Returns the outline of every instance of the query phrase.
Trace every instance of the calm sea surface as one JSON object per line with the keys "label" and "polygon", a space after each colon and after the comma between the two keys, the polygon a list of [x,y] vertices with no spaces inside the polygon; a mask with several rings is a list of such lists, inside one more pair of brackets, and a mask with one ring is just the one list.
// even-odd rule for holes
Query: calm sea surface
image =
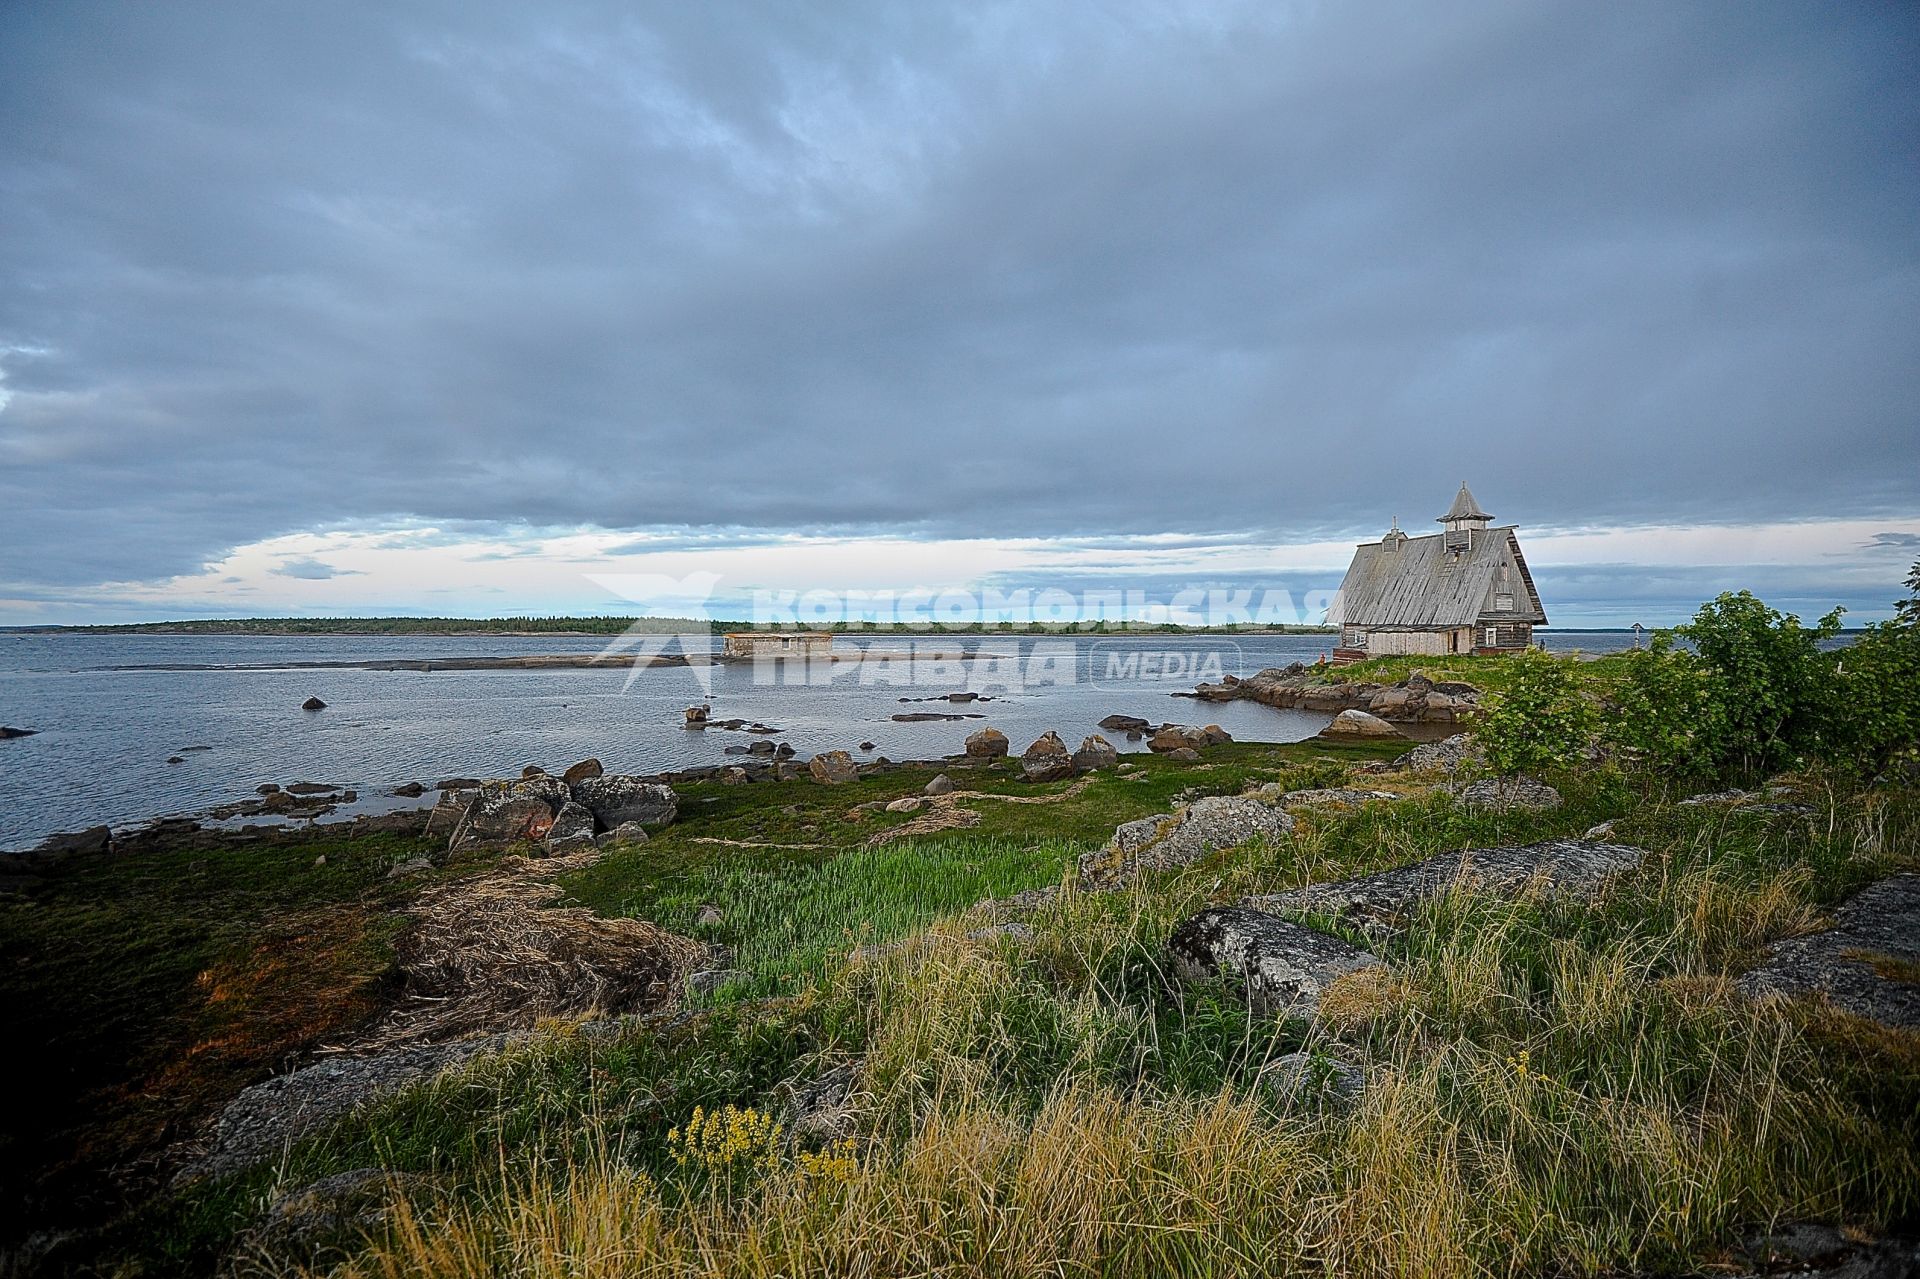
{"label": "calm sea surface", "polygon": [[[824,686],[767,685],[746,666],[642,670],[430,672],[290,668],[292,663],[598,652],[605,640],[573,637],[241,637],[140,635],[0,635],[0,724],[39,730],[35,736],[0,742],[0,851],[30,847],[48,834],[102,823],[123,826],[247,797],[263,782],[318,781],[356,787],[374,809],[379,793],[397,784],[453,776],[514,776],[528,763],[556,770],[593,755],[611,771],[647,772],[725,762],[724,746],[755,740],[737,732],[684,730],[681,710],[706,700],[716,719],[739,718],[777,726],[802,757],[840,747],[862,758],[922,759],[958,752],[967,734],[985,723],[1006,732],[1016,752],[1050,728],[1074,745],[1110,713],[1181,723],[1219,723],[1240,740],[1293,741],[1316,734],[1329,717],[1249,703],[1200,704],[1168,695],[1203,680],[1316,658],[1330,645],[1326,636],[1059,638],[841,638],[836,650],[987,647],[1000,656],[971,662],[839,663]],[[1631,644],[1630,635],[1564,632],[1543,636],[1550,648],[1608,651]],[[891,715],[916,711],[974,712],[984,719],[899,724]],[[981,705],[900,702],[968,688],[995,698]],[[329,703],[322,713],[298,709],[309,695]],[[140,665],[193,666],[183,670],[115,670]]]}

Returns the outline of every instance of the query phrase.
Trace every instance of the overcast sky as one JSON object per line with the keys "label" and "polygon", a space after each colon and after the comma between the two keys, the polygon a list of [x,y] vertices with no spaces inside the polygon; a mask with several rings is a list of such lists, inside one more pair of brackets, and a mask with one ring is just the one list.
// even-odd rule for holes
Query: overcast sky
{"label": "overcast sky", "polygon": [[1920,8],[1902,4],[990,4],[143,3],[13,0],[0,5],[0,622],[86,621],[233,613],[632,611],[596,574],[718,575],[723,599],[766,588],[1268,584],[1302,593],[1336,583],[1352,544],[1400,521],[1425,532],[1464,479],[1499,519],[1518,522],[1555,623],[1675,620],[1716,590],[1749,585],[1783,606],[1883,615],[1920,543]]}

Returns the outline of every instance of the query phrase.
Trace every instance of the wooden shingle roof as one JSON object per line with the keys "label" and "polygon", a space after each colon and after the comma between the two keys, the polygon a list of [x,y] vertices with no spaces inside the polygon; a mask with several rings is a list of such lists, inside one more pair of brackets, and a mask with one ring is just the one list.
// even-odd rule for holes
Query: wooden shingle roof
{"label": "wooden shingle roof", "polygon": [[1437,628],[1475,625],[1489,610],[1496,577],[1503,559],[1513,566],[1508,579],[1515,608],[1498,612],[1500,618],[1517,622],[1545,623],[1545,613],[1519,550],[1513,526],[1501,526],[1474,532],[1469,549],[1456,553],[1446,550],[1446,534],[1400,539],[1396,537],[1358,546],[1328,620],[1336,624],[1381,627]]}

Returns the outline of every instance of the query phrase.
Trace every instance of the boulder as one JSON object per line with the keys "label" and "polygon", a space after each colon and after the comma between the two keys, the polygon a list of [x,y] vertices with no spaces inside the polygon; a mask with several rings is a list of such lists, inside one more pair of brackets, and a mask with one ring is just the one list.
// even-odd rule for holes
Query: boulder
{"label": "boulder", "polygon": [[1478,760],[1480,753],[1470,734],[1460,733],[1437,742],[1423,743],[1395,760],[1398,767],[1420,772],[1430,771],[1451,774]]}
{"label": "boulder", "polygon": [[744,766],[731,766],[721,770],[716,779],[720,784],[731,785],[749,784],[753,778]]}
{"label": "boulder", "polygon": [[1200,730],[1203,746],[1212,746],[1230,743],[1232,739],[1229,733],[1217,724],[1208,724]]}
{"label": "boulder", "polygon": [[0,740],[10,740],[35,735],[39,730],[24,729],[0,725]]}
{"label": "boulder", "polygon": [[1172,969],[1181,979],[1197,983],[1223,982],[1241,993],[1256,1010],[1283,1016],[1310,1017],[1316,1013],[1322,996],[1335,980],[1350,973],[1384,966],[1374,955],[1324,933],[1245,907],[1212,907],[1188,919],[1177,928],[1167,944]]}
{"label": "boulder", "polygon": [[1144,818],[1119,825],[1104,849],[1081,857],[1081,873],[1096,885],[1111,886],[1126,882],[1145,870],[1162,870],[1191,864],[1213,851],[1234,847],[1258,837],[1276,841],[1293,831],[1293,819],[1283,811],[1246,796],[1203,798],[1171,814]]}
{"label": "boulder", "polygon": [[[560,806],[553,820],[548,837],[550,846],[555,851],[570,851],[581,846],[583,840],[590,847],[595,830],[595,819],[591,810],[584,805],[569,799]],[[567,850],[561,849],[562,844],[569,845]]]}
{"label": "boulder", "polygon": [[810,761],[808,766],[810,775],[817,783],[835,785],[857,781],[857,769],[848,752],[841,750],[833,750],[816,754]]}
{"label": "boulder", "polygon": [[339,785],[315,783],[302,781],[290,784],[284,787],[286,793],[298,796],[328,795],[340,790]]}
{"label": "boulder", "polygon": [[433,868],[432,862],[422,856],[401,861],[393,866],[388,873],[388,879],[397,879],[430,872]]}
{"label": "boulder", "polygon": [[1893,876],[1858,892],[1835,912],[1835,926],[1830,930],[1781,940],[1769,945],[1760,964],[1739,978],[1738,989],[1752,998],[1818,996],[1844,1011],[1900,1030],[1920,1030],[1920,983],[1911,980],[1920,966],[1920,874],[1908,873]]}
{"label": "boulder", "polygon": [[610,829],[635,821],[648,828],[669,826],[677,816],[677,796],[670,787],[632,775],[602,774],[571,786],[571,798],[591,810],[598,827]]}
{"label": "boulder", "polygon": [[1559,807],[1563,801],[1556,788],[1522,775],[1510,778],[1486,778],[1470,782],[1445,784],[1436,789],[1451,795],[1462,805],[1499,811],[1518,809],[1545,810]]}
{"label": "boulder", "polygon": [[749,755],[772,757],[776,751],[776,743],[763,737],[749,744],[748,751]]}
{"label": "boulder", "polygon": [[1181,749],[1197,749],[1207,743],[1204,730],[1190,726],[1176,725],[1165,725],[1153,733],[1149,741],[1149,749],[1156,753],[1169,753]]}
{"label": "boulder", "polygon": [[1357,1106],[1366,1084],[1366,1072],[1359,1066],[1317,1053],[1296,1051],[1274,1059],[1261,1072],[1259,1081],[1276,1100],[1287,1106],[1320,1108],[1339,1113],[1350,1111]]}
{"label": "boulder", "polygon": [[869,740],[858,743],[858,749],[863,752],[871,752],[876,748],[876,744]]}
{"label": "boulder", "polygon": [[1021,758],[1024,779],[1031,782],[1044,782],[1064,779],[1074,775],[1073,757],[1062,739],[1051,729],[1028,747]]}
{"label": "boulder", "polygon": [[81,831],[55,834],[48,837],[37,846],[35,852],[60,854],[75,853],[94,853],[106,851],[112,841],[111,829],[105,825],[98,825]]}
{"label": "boulder", "polygon": [[684,721],[687,727],[703,727],[709,722],[712,708],[708,705],[700,705],[686,708],[684,712]]}
{"label": "boulder", "polygon": [[440,791],[469,790],[477,790],[482,783],[479,779],[469,778],[449,778],[440,780],[433,788]]}
{"label": "boulder", "polygon": [[891,801],[885,805],[885,811],[893,813],[911,813],[919,811],[923,806],[925,801],[921,797],[915,796],[908,796]]}
{"label": "boulder", "polygon": [[422,796],[426,792],[423,784],[416,782],[408,782],[395,787],[391,792],[394,797],[417,798]]}
{"label": "boulder", "polygon": [[450,850],[456,851],[504,845],[521,841],[540,841],[546,839],[559,809],[567,800],[567,787],[557,779],[541,777],[483,784],[449,843]]}
{"label": "boulder", "polygon": [[777,759],[783,760],[792,758],[797,752],[791,744],[783,741],[775,745],[774,754]]}
{"label": "boulder", "polygon": [[1422,902],[1456,889],[1514,897],[1525,891],[1593,897],[1615,877],[1641,864],[1650,854],[1632,846],[1560,838],[1529,845],[1457,850],[1443,853],[1405,867],[1351,880],[1312,885],[1280,893],[1246,898],[1243,904],[1257,910],[1330,914],[1373,927],[1374,932]]}
{"label": "boulder", "polygon": [[1278,783],[1265,783],[1254,794],[1284,808],[1305,807],[1328,805],[1347,807],[1358,806],[1370,802],[1399,800],[1406,797],[1393,792],[1348,788],[1321,788],[1287,791]]}
{"label": "boulder", "polygon": [[478,799],[478,792],[474,790],[447,790],[440,793],[436,804],[430,813],[422,838],[433,839],[450,839],[461,827]]}
{"label": "boulder", "polygon": [[316,696],[311,696],[303,702],[301,709],[312,712],[324,710],[328,704]]}
{"label": "boulder", "polygon": [[685,979],[685,986],[689,994],[698,996],[711,995],[727,985],[750,981],[753,975],[750,971],[739,969],[712,969],[692,973]]}
{"label": "boulder", "polygon": [[432,1183],[423,1177],[376,1168],[362,1168],[330,1175],[276,1197],[253,1228],[243,1234],[239,1244],[247,1256],[297,1264],[314,1262],[324,1256],[343,1255],[388,1222],[398,1209],[398,1201],[431,1188]]}
{"label": "boulder", "polygon": [[1098,722],[1098,727],[1115,732],[1144,734],[1152,730],[1152,726],[1147,720],[1137,717],[1118,714],[1112,714]]}
{"label": "boulder", "polygon": [[590,758],[578,762],[566,769],[562,775],[562,780],[570,787],[577,783],[602,776],[605,772],[601,763],[597,758]]}
{"label": "boulder", "polygon": [[256,787],[256,794],[262,796],[267,796],[280,792],[281,788],[277,783],[264,783]]}
{"label": "boulder", "polygon": [[938,796],[950,793],[954,790],[954,784],[947,774],[943,773],[937,775],[927,783],[923,790],[924,794],[930,796]]}
{"label": "boulder", "polygon": [[540,765],[528,765],[523,768],[522,779],[529,779],[549,776],[546,769]]}
{"label": "boulder", "polygon": [[1114,747],[1102,736],[1095,734],[1084,738],[1078,749],[1073,752],[1071,759],[1073,770],[1078,773],[1114,768],[1118,762],[1118,754]]}
{"label": "boulder", "polygon": [[990,727],[984,727],[967,736],[965,740],[965,752],[968,756],[979,759],[993,759],[1006,756],[1010,750],[1009,741],[1003,733]]}
{"label": "boulder", "polygon": [[857,1099],[861,1097],[862,1062],[853,1061],[841,1064],[808,1081],[789,1080],[776,1087],[775,1097],[783,1097],[785,1121],[790,1134],[804,1144],[825,1147],[854,1137],[858,1127]]}
{"label": "boulder", "polygon": [[645,826],[636,821],[623,823],[593,837],[595,845],[602,848],[624,845],[636,845],[648,842],[649,836]]}
{"label": "boulder", "polygon": [[1198,763],[1203,759],[1196,749],[1189,747],[1181,747],[1166,752],[1166,758],[1173,762],[1188,763]]}
{"label": "boulder", "polygon": [[1356,709],[1348,709],[1340,712],[1320,735],[1325,738],[1344,739],[1401,739],[1404,735],[1390,723],[1374,714]]}

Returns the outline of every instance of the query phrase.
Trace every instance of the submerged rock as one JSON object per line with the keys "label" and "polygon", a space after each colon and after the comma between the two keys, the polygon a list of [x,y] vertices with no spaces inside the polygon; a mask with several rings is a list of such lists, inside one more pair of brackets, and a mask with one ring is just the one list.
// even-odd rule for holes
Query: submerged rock
{"label": "submerged rock", "polygon": [[1131,734],[1144,734],[1152,731],[1153,726],[1147,720],[1138,717],[1119,714],[1112,714],[1098,722],[1098,727],[1110,731]]}
{"label": "submerged rock", "polygon": [[37,734],[38,730],[18,728],[0,725],[0,740],[18,739]]}
{"label": "submerged rock", "polygon": [[1184,980],[1199,983],[1222,982],[1240,991],[1256,1010],[1284,1016],[1312,1017],[1328,987],[1338,978],[1367,968],[1384,967],[1373,954],[1319,931],[1246,907],[1213,907],[1181,923],[1167,943],[1173,972]]}

